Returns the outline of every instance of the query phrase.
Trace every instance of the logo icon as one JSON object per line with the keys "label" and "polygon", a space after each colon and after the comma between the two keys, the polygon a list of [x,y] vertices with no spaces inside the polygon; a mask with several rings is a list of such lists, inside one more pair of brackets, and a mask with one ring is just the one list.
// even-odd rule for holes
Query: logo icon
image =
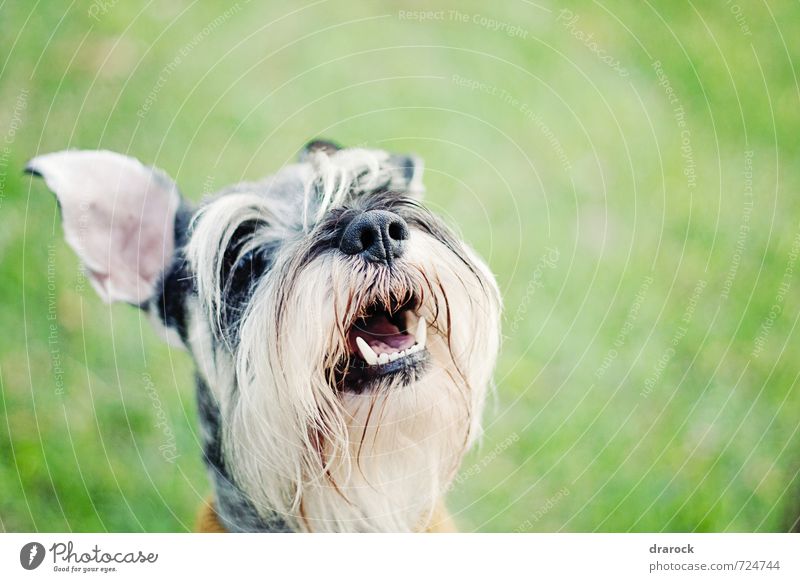
{"label": "logo icon", "polygon": [[45,549],[43,545],[37,542],[30,542],[23,546],[20,552],[20,562],[23,568],[27,570],[33,570],[40,566],[45,557]]}

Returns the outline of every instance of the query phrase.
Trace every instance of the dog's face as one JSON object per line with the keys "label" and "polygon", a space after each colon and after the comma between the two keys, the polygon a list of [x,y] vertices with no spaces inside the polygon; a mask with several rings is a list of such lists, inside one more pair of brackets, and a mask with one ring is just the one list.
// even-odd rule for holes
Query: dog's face
{"label": "dog's face", "polygon": [[318,141],[294,164],[262,182],[235,185],[193,210],[181,201],[174,184],[164,174],[110,152],[63,152],[34,159],[28,169],[44,177],[61,202],[66,238],[81,257],[92,282],[104,298],[141,305],[191,352],[221,418],[221,433],[205,436],[220,440],[225,463],[239,487],[262,514],[277,512],[297,530],[414,530],[422,525],[454,476],[463,455],[478,432],[482,406],[498,348],[499,297],[491,272],[444,223],[421,206],[421,164],[417,159],[374,150],[343,149]]}

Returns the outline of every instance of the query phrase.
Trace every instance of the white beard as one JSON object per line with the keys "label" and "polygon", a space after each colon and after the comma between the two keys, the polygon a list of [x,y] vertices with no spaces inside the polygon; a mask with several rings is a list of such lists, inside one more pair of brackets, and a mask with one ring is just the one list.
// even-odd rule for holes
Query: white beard
{"label": "white beard", "polygon": [[343,398],[348,435],[346,452],[331,462],[330,479],[322,477],[304,485],[302,509],[307,521],[306,528],[315,531],[411,531],[423,529],[429,521],[432,511],[455,474],[467,445],[469,420],[463,394],[456,393],[458,389],[442,371],[431,371],[421,380],[409,385],[364,395],[348,395]]}

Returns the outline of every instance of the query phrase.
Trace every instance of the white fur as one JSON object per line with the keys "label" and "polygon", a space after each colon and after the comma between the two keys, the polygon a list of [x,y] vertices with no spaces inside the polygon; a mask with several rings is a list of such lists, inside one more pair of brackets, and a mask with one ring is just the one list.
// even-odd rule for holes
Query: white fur
{"label": "white fur", "polygon": [[[297,528],[318,531],[409,531],[420,527],[446,489],[468,447],[478,432],[482,407],[498,346],[498,301],[495,287],[482,288],[471,272],[451,259],[441,245],[421,232],[414,232],[409,243],[407,265],[426,274],[433,284],[421,313],[436,331],[429,332],[430,370],[418,381],[406,386],[388,384],[366,395],[339,394],[333,388],[326,372],[346,348],[340,326],[353,315],[342,312],[345,297],[356,289],[393,285],[337,256],[327,255],[306,268],[299,278],[282,327],[278,329],[275,296],[281,283],[277,278],[267,279],[252,301],[243,324],[237,360],[238,395],[227,417],[224,444],[238,483],[263,511],[276,510],[290,519]],[[438,284],[447,289],[452,313],[449,349],[446,343],[447,323]],[[434,319],[434,305],[439,302],[439,319]]]}

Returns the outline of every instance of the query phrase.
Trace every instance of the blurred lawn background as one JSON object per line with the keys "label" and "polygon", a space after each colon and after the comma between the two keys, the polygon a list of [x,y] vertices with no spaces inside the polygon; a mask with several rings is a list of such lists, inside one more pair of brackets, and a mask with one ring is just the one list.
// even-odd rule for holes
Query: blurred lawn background
{"label": "blurred lawn background", "polygon": [[191,200],[236,180],[258,178],[290,161],[305,141],[317,136],[424,156],[429,202],[487,259],[502,287],[506,312],[496,396],[487,409],[485,439],[466,461],[448,501],[457,522],[466,531],[769,531],[790,529],[799,511],[800,352],[796,327],[800,313],[800,195],[800,91],[798,84],[800,6],[795,2],[502,2],[210,2],[128,3],[98,0],[90,2],[4,2],[0,13],[0,530],[181,531],[191,528],[194,512],[209,490],[198,448],[191,364],[186,354],[163,343],[133,308],[103,305],[80,276],[77,260],[63,242],[55,201],[41,182],[20,175],[26,160],[38,153],[70,148],[105,148],[128,153],[168,171]]}

